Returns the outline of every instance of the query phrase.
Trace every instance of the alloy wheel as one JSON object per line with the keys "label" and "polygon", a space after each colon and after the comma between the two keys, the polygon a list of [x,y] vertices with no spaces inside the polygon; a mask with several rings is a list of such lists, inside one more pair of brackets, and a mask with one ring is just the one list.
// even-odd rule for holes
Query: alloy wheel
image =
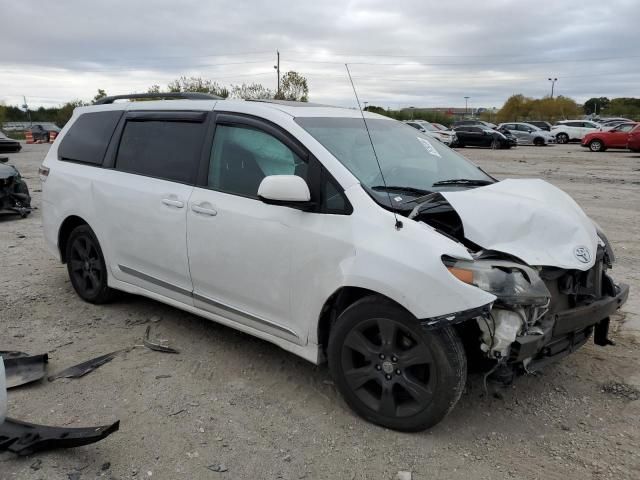
{"label": "alloy wheel", "polygon": [[359,399],[370,409],[382,415],[390,417],[408,417],[421,411],[432,401],[436,387],[436,377],[432,372],[433,357],[428,347],[418,339],[401,323],[388,318],[378,318],[365,321],[349,332],[343,343],[341,363],[347,385]]}
{"label": "alloy wheel", "polygon": [[103,267],[100,258],[100,254],[93,240],[87,235],[82,235],[75,238],[71,246],[71,255],[69,259],[70,268],[70,272],[73,277],[74,284],[87,295],[91,296],[95,295],[102,286],[104,275]]}

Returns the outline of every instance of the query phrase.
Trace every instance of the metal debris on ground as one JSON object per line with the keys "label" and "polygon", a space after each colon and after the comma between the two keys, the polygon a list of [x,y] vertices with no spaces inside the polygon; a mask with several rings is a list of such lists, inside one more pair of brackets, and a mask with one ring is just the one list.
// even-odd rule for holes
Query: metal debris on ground
{"label": "metal debris on ground", "polygon": [[12,388],[30,383],[41,379],[45,376],[48,359],[48,354],[32,355],[23,352],[13,351],[0,351],[0,356],[4,362],[6,377],[6,388]]}
{"label": "metal debris on ground", "polygon": [[121,349],[89,360],[68,368],[58,373],[48,377],[48,381],[53,381],[59,378],[78,378],[87,374],[110,361],[122,352],[128,351],[131,349]]}
{"label": "metal debris on ground", "polygon": [[172,353],[176,354],[180,352],[173,348],[163,345],[160,343],[153,342],[149,339],[150,335],[150,326],[147,326],[146,332],[143,340],[144,346],[152,350],[161,352],[166,353]]}
{"label": "metal debris on ground", "polygon": [[110,425],[94,427],[76,428],[55,427],[33,424],[12,419],[7,417],[0,426],[0,451],[9,451],[21,456],[28,455],[40,451],[62,448],[69,448],[91,444],[103,439],[119,429],[119,420]]}

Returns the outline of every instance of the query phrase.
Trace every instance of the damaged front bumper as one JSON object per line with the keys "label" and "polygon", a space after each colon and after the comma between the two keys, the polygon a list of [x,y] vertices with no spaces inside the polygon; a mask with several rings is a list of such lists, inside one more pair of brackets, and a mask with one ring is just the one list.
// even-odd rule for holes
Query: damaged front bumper
{"label": "damaged front bumper", "polygon": [[595,344],[602,346],[612,344],[608,337],[609,323],[609,317],[627,301],[629,293],[629,286],[625,284],[614,285],[615,291],[612,295],[607,295],[591,303],[553,313],[548,329],[541,334],[526,334],[517,336],[513,344],[509,361],[517,363],[522,362],[528,371],[536,371],[553,361],[557,360],[571,353],[584,344],[593,334]]}
{"label": "damaged front bumper", "polygon": [[593,335],[596,345],[607,345],[613,343],[608,339],[609,317],[627,301],[630,286],[623,284],[617,285],[605,271],[612,265],[613,256],[606,244],[598,248],[595,263],[591,269],[584,271],[546,267],[531,267],[504,257],[496,252],[482,252],[475,255],[475,261],[459,260],[443,256],[443,261],[451,274],[460,280],[493,294],[497,298],[491,304],[465,311],[422,320],[421,325],[427,329],[462,323],[472,319],[480,330],[479,345],[485,356],[503,365],[519,366],[529,372],[537,370],[548,363],[572,352],[582,345]]}

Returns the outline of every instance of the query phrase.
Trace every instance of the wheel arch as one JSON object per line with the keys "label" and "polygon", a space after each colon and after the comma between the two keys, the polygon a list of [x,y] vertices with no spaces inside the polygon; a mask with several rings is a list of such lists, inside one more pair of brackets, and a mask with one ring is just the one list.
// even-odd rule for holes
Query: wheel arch
{"label": "wheel arch", "polygon": [[405,307],[396,301],[389,297],[376,291],[365,288],[353,286],[342,286],[335,291],[325,302],[321,310],[320,315],[318,320],[317,333],[318,346],[322,354],[322,358],[325,358],[326,349],[328,345],[329,337],[332,327],[337,319],[347,308],[363,298],[371,296],[376,296],[391,302],[403,309],[408,311]]}
{"label": "wheel arch", "polygon": [[75,215],[70,215],[63,221],[60,227],[58,235],[58,248],[60,252],[60,258],[62,263],[66,263],[66,248],[68,240],[72,231],[77,227],[81,225],[90,225],[82,217]]}

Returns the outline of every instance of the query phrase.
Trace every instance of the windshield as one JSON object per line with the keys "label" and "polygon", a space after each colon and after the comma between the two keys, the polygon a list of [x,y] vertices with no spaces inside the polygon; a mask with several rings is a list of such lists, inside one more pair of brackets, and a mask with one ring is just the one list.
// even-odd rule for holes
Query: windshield
{"label": "windshield", "polygon": [[419,191],[438,191],[444,187],[434,186],[435,183],[453,179],[463,179],[493,182],[493,180],[476,166],[437,140],[422,133],[400,122],[383,119],[367,119],[367,123],[384,178],[382,179],[363,120],[358,118],[301,117],[294,120],[310,134],[341,162],[364,185],[372,189],[388,186],[398,187]]}
{"label": "windshield", "polygon": [[436,132],[434,131],[438,131],[438,128],[434,127],[434,126],[427,122],[419,122],[419,125],[423,127],[426,130]]}

